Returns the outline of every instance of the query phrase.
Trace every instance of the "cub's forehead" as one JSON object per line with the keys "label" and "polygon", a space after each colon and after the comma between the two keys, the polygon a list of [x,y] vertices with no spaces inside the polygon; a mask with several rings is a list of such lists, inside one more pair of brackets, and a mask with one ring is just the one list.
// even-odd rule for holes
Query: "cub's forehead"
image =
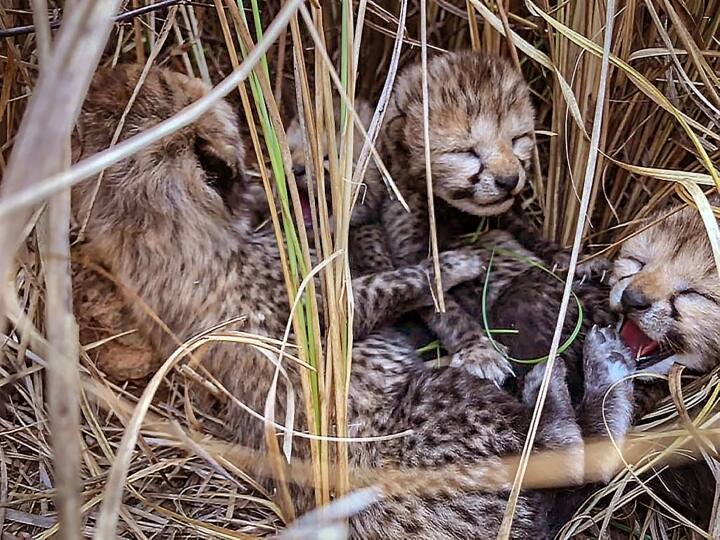
{"label": "cub's forehead", "polygon": [[[465,114],[471,116],[488,112],[506,111],[516,106],[526,106],[529,102],[529,91],[523,78],[505,59],[490,55],[466,51],[464,52],[448,53],[432,58],[428,64],[428,84],[429,96],[433,107],[444,107],[462,110]],[[415,109],[415,105],[422,103],[422,71],[419,65],[414,65],[406,70],[398,80],[398,88],[402,105]]]}
{"label": "cub's forehead", "polygon": [[703,276],[714,275],[717,280],[717,272],[711,246],[706,229],[696,209],[692,208],[685,208],[671,214],[658,223],[624,242],[621,251],[621,256],[636,257],[642,261],[657,264],[684,274]]}
{"label": "cub's forehead", "polygon": [[497,123],[511,111],[525,110],[529,104],[529,100],[526,90],[524,81],[518,77],[505,77],[501,80],[471,76],[467,72],[453,78],[438,78],[430,93],[430,99],[434,108],[444,108],[450,110],[456,110],[470,118],[483,117],[491,118]]}

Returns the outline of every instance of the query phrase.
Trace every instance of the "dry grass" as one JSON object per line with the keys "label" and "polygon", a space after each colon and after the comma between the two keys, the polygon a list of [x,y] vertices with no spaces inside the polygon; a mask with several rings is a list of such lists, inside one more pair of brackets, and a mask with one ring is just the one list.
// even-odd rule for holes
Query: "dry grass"
{"label": "dry grass", "polygon": [[[345,261],[349,210],[358,193],[357,182],[372,154],[367,146],[353,165],[352,104],[356,95],[386,104],[397,69],[435,51],[471,47],[507,55],[520,66],[532,86],[538,108],[534,185],[526,192],[526,207],[546,236],[572,246],[582,259],[593,253],[611,254],[622,238],[645,225],[650,214],[678,196],[703,212],[719,263],[720,235],[703,192],[720,185],[716,164],[720,161],[720,0],[627,0],[619,3],[510,0],[307,1],[286,24],[271,26],[273,18],[290,15],[300,2],[204,1],[69,2],[16,0],[0,4],[0,31],[35,24],[36,30],[0,40],[0,222],[0,273],[13,277],[3,297],[10,324],[4,331],[0,380],[0,529],[1,538],[46,537],[59,533],[65,538],[110,537],[117,519],[123,538],[247,538],[274,534],[293,517],[292,502],[282,480],[277,498],[263,491],[254,478],[267,474],[314,485],[319,503],[375,480],[386,490],[408,485],[408,478],[349,471],[343,450],[331,465],[329,436],[344,435],[352,301]],[[271,206],[272,224],[282,248],[288,297],[298,300],[291,325],[298,344],[288,351],[315,370],[305,370],[302,392],[314,439],[311,463],[286,470],[277,444],[264,460],[221,443],[222,423],[191,400],[188,388],[199,383],[221,392],[203,371],[172,357],[152,386],[114,385],[95,369],[87,346],[78,353],[68,301],[70,277],[66,253],[81,224],[69,234],[67,188],[198,116],[213,101],[226,94],[245,114],[257,175],[268,192],[278,193],[279,207]],[[98,60],[102,65],[130,62],[168,66],[220,85],[206,100],[130,143],[125,142],[66,171],[66,148],[77,109]],[[600,530],[646,538],[682,538],[707,534],[648,494],[635,475],[654,459],[670,457],[687,437],[705,435],[704,456],[712,457],[716,435],[718,377],[712,374],[684,388],[671,383],[674,399],[638,427],[635,442],[656,442],[658,425],[671,434],[663,449],[640,456],[588,505],[587,518],[573,523],[564,534],[597,536]],[[315,247],[325,261],[319,284],[328,300],[323,327],[312,294],[303,297],[303,283],[311,271],[307,234],[287,219],[300,211],[282,123],[300,110],[321,209],[313,218]],[[501,482],[505,487],[527,464],[526,482],[552,482],[527,463],[510,460]],[[278,351],[285,346],[216,330],[213,339],[239,340]],[[451,478],[452,471],[432,471],[413,479],[419,488]],[[334,231],[329,228],[325,182],[337,218]],[[319,142],[328,136],[329,174],[325,174]],[[115,7],[127,15],[111,26],[106,17]],[[334,103],[344,103],[340,126],[334,126]],[[367,490],[350,502],[359,505],[375,496]],[[378,136],[379,117],[368,130],[371,141]],[[318,534],[313,521],[297,537]],[[615,29],[605,40],[608,16]],[[277,420],[266,410],[269,431]]]}

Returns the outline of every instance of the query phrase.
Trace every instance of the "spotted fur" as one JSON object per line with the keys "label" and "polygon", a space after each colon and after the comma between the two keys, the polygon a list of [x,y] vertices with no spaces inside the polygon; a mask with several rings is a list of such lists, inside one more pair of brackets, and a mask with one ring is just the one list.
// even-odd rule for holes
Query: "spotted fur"
{"label": "spotted fur", "polygon": [[[90,211],[86,249],[126,287],[136,292],[180,340],[235,316],[245,316],[244,331],[275,337],[282,335],[289,312],[275,240],[271,235],[256,232],[249,222],[243,150],[234,113],[221,101],[199,121],[109,168],[91,209],[93,184],[80,184],[73,192],[74,210],[83,217]],[[351,447],[351,463],[373,466],[440,467],[454,461],[461,468],[481,458],[519,451],[535,392],[530,384],[522,402],[464,369],[425,370],[415,350],[402,336],[381,327],[397,313],[422,306],[429,296],[428,279],[432,266],[425,262],[355,279],[356,320],[349,411],[351,435],[388,433],[412,427],[412,437]],[[409,534],[420,538],[492,536],[503,513],[505,493],[482,493],[481,478],[468,474],[457,487],[439,491],[437,495],[410,495],[382,501],[351,519],[354,537],[392,538]],[[139,65],[101,72],[94,81],[79,123],[80,156],[90,155],[106,147],[125,103],[140,73]],[[201,351],[204,363],[241,402],[261,411],[275,368],[250,346],[218,344]],[[125,125],[122,139],[158,123],[208,91],[201,82],[164,70],[151,70]],[[576,445],[580,433],[561,371],[557,371],[538,441],[545,445]],[[481,275],[487,253],[477,249],[442,253],[441,270],[448,288]],[[543,536],[547,531],[545,494],[523,494],[518,508],[517,537]],[[164,356],[176,349],[176,339],[159,327],[142,306],[132,302],[130,315],[150,344]],[[263,445],[263,425],[229,404],[226,418],[237,439],[256,448]],[[281,386],[276,407],[278,417],[284,416],[285,391]],[[287,366],[292,385],[300,389],[295,366]],[[306,425],[300,410],[299,429]],[[608,361],[598,354],[597,362]]]}
{"label": "spotted fur", "polygon": [[[532,154],[534,113],[527,86],[521,75],[501,58],[473,52],[457,52],[436,56],[428,64],[430,158],[434,197],[456,210],[476,216],[494,215],[507,211],[525,182],[525,171]],[[429,233],[423,129],[423,107],[421,67],[415,64],[400,75],[386,118],[382,139],[382,155],[411,212],[407,213],[396,199],[384,198],[380,214],[393,262],[397,266],[415,262],[427,256]],[[423,317],[453,356],[453,362],[499,383],[511,372],[509,364],[488,342],[482,327],[463,312],[452,294],[445,298],[445,313],[436,313],[433,309],[424,310]],[[438,220],[438,229],[444,228],[444,222]]]}
{"label": "spotted fur", "polygon": [[[73,190],[73,207],[78,217],[88,216],[86,252],[111,272],[124,287],[143,300],[142,304],[129,297],[131,326],[137,326],[148,343],[165,359],[181,342],[219,323],[243,316],[245,321],[229,327],[281,339],[290,313],[274,235],[255,231],[251,221],[255,201],[248,195],[243,146],[238,131],[237,117],[226,103],[219,102],[197,122],[143,149],[126,160],[107,169],[95,199],[93,182],[82,183]],[[372,415],[394,384],[395,376],[383,377],[396,368],[393,355],[376,354],[374,358],[387,360],[388,366],[372,362],[372,339],[366,345],[363,340],[390,317],[429,304],[433,266],[426,262],[359,278],[353,281],[355,308],[353,378],[377,379],[380,396],[367,393],[353,395],[350,420],[372,424]],[[92,85],[78,124],[77,153],[81,158],[105,149],[140,74],[141,66],[126,66],[99,72]],[[256,411],[262,411],[276,368],[252,346],[225,343],[213,345],[201,351],[205,365],[237,399]],[[209,91],[206,84],[166,70],[152,69],[125,121],[121,140],[146,129],[171,116]],[[480,275],[484,258],[476,249],[442,253],[441,272],[448,287]],[[227,425],[239,441],[256,448],[263,445],[263,424],[232,404],[226,404]],[[285,388],[280,385],[276,407],[278,419],[285,416]],[[301,388],[296,367],[288,365],[290,382],[296,390]],[[306,424],[301,406],[297,408],[296,428],[303,429]],[[306,456],[307,449],[299,443],[294,453]],[[157,324],[151,314],[157,314],[170,331]]]}

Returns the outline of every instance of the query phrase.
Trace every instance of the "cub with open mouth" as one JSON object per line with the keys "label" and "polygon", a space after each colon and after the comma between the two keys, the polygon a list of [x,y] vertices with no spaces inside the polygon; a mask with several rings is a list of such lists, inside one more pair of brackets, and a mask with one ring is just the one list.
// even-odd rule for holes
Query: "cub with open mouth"
{"label": "cub with open mouth", "polygon": [[[327,131],[323,131],[319,140],[318,155],[322,156],[322,170],[308,163],[311,156],[308,150],[307,136],[298,114],[287,127],[287,139],[293,166],[293,172],[297,185],[305,226],[309,236],[314,235],[313,212],[319,220],[318,174],[324,174],[324,193],[329,215],[329,231],[333,232],[335,227],[333,212],[329,159],[330,146],[327,135]],[[360,98],[355,98],[353,106],[355,115],[366,130],[369,126],[373,113],[368,102]],[[366,140],[356,124],[352,129],[353,139],[353,162],[357,163]],[[362,204],[355,206],[350,222],[355,223],[368,219],[363,215],[378,205],[375,200],[371,205],[368,198],[368,205]],[[334,109],[335,138],[338,149],[342,146],[341,117],[340,104],[336,101]],[[379,197],[383,195],[380,189],[364,190],[362,199],[363,203],[367,197]]]}
{"label": "cub with open mouth", "polygon": [[625,317],[621,333],[626,344],[640,360],[639,369],[647,372],[663,374],[668,372],[675,362],[695,371],[704,372],[714,367],[720,358],[720,280],[705,227],[697,210],[693,208],[676,209],[671,215],[625,242],[614,264],[611,279],[610,306]]}
{"label": "cub with open mouth", "polygon": [[[611,276],[610,307],[625,317],[620,336],[638,360],[638,371],[656,374],[667,374],[675,362],[702,374],[715,368],[720,358],[720,280],[706,229],[697,209],[689,207],[676,207],[657,215],[653,221],[659,221],[637,235],[625,241],[615,262]],[[715,477],[701,458],[680,468],[670,468],[648,482],[653,492],[690,520],[706,529],[710,526],[716,486]],[[657,410],[659,400],[668,398],[668,382],[652,379],[648,381],[636,380],[636,418],[640,419],[649,412]],[[690,411],[691,418],[696,412]]]}

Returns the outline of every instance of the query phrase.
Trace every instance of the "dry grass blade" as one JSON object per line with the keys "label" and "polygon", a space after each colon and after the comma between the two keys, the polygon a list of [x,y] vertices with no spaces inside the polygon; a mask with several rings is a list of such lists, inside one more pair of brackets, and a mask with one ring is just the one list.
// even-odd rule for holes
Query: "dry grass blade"
{"label": "dry grass blade", "polygon": [[[2,183],[2,195],[6,196],[48,175],[66,168],[70,160],[70,133],[110,30],[114,13],[120,2],[99,2],[85,1],[77,4],[63,26],[53,55],[49,56],[50,39],[47,23],[40,11],[45,7],[42,2],[35,5],[36,23],[41,30],[43,68]],[[69,262],[70,193],[66,190],[57,194],[49,204],[45,221],[45,270],[47,289],[46,308],[50,369],[50,417],[57,493],[55,497],[62,538],[73,539],[81,537],[80,486],[80,431],[77,368],[78,342],[77,331],[72,311],[72,290]],[[0,243],[6,256],[0,260],[0,276],[5,277],[11,269],[15,253],[30,215],[29,208],[3,220],[0,235]],[[5,304],[2,295],[4,287],[0,293],[0,306]]]}
{"label": "dry grass blade", "polygon": [[[13,327],[0,336],[0,536],[10,539],[90,536],[112,521],[122,538],[243,538],[275,536],[286,526],[284,538],[347,537],[347,519],[380,497],[435,495],[450,487],[511,491],[567,485],[568,455],[540,452],[452,467],[402,470],[350,468],[353,445],[407,436],[408,432],[353,438],[345,434],[353,343],[353,295],[348,255],[351,207],[364,197],[365,173],[380,174],[390,192],[399,195],[376,149],[397,72],[429,55],[468,48],[510,57],[530,84],[536,106],[536,157],[531,187],[521,195],[527,219],[541,226],[545,236],[582,252],[585,259],[614,254],[623,242],[669,217],[668,203],[680,201],[699,210],[720,271],[720,208],[713,208],[720,160],[720,0],[634,0],[617,7],[610,44],[606,25],[614,4],[557,0],[338,0],[215,0],[211,3],[181,0],[43,0],[0,2],[0,243],[6,255],[0,266],[14,281],[4,286],[5,309]],[[265,336],[213,327],[187,343],[146,388],[133,382],[115,386],[102,371],[103,351],[133,335],[127,328],[84,342],[79,355],[67,297],[67,188],[89,177],[91,182],[107,167],[195,121],[224,97],[245,116],[239,127],[250,149],[248,182],[263,182],[293,317],[284,335]],[[710,531],[673,503],[661,489],[666,467],[694,462],[718,477],[720,374],[699,377],[672,374],[669,397],[643,419],[617,449],[612,442],[586,441],[587,481],[616,466],[617,477],[593,494],[561,532],[559,538],[626,537],[678,540],[719,536],[720,482],[716,490]],[[67,169],[65,143],[99,51],[102,67],[140,61],[183,72],[218,84],[210,94],[171,119],[119,143],[120,125],[110,148]],[[251,348],[277,372],[265,412],[247,406],[214,376],[189,350],[215,346]],[[271,446],[264,454],[233,444],[217,410],[194,399],[196,386],[267,428]],[[306,182],[314,240],[306,241],[283,130],[296,112],[305,144]],[[321,508],[292,522],[295,484],[315,493]],[[170,333],[140,297],[101,268],[86,267],[105,277]],[[359,98],[376,105],[367,134],[357,113]],[[301,301],[302,283],[319,288],[321,301]],[[98,16],[123,4],[106,45],[109,21]],[[289,452],[299,441],[312,447],[307,462]],[[284,418],[275,418],[274,398],[284,399]],[[72,249],[81,248],[84,216],[75,216],[80,234]],[[602,84],[606,98],[597,100],[597,85],[610,65]],[[271,494],[260,478],[274,481],[280,488]],[[302,407],[310,425],[292,418]],[[301,383],[291,387],[292,370],[301,373]],[[506,534],[513,510],[512,499],[504,525]]]}
{"label": "dry grass blade", "polygon": [[32,0],[33,18],[36,30],[38,45],[38,55],[41,65],[46,65],[50,57],[51,43],[50,25],[47,16],[48,11],[46,0]]}
{"label": "dry grass blade", "polygon": [[420,21],[422,80],[423,132],[425,165],[426,187],[428,203],[428,213],[430,237],[430,250],[433,260],[435,279],[435,288],[434,295],[439,311],[444,312],[445,308],[444,296],[440,269],[438,241],[435,213],[433,184],[432,179],[429,128],[429,98],[427,64],[427,11],[426,0],[420,0],[420,8],[421,14]]}
{"label": "dry grass blade", "polygon": [[[77,361],[79,352],[78,333],[72,308],[72,286],[70,274],[70,247],[69,234],[70,212],[70,192],[66,191],[58,194],[49,202],[43,222],[46,242],[44,266],[47,291],[46,296],[47,337],[49,344],[49,405],[57,491],[56,499],[58,509],[61,538],[74,539],[80,536],[81,523],[80,500],[80,458],[81,454],[78,365]],[[58,164],[58,169],[63,165],[69,166],[70,151],[68,140],[66,160]]]}
{"label": "dry grass blade", "polygon": [[[353,179],[353,184],[358,185],[365,176],[369,162],[371,146],[375,144],[381,128],[387,106],[391,96],[391,92],[397,73],[399,60],[402,50],[403,39],[405,34],[405,26],[407,14],[407,0],[402,0],[401,3],[397,31],[389,64],[387,76],[368,131],[368,140],[364,144],[360,154]],[[357,193],[361,193],[359,189]]]}
{"label": "dry grass blade", "polygon": [[[56,172],[57,163],[62,163],[66,143],[70,138],[71,131],[112,26],[112,16],[120,6],[120,0],[91,1],[85,0],[76,3],[72,12],[65,21],[55,44],[52,57],[42,71],[17,136],[17,141],[3,178],[0,195],[4,200],[23,189],[29,190],[42,178]],[[6,256],[0,259],[0,275],[4,280],[11,268],[12,257],[23,238],[21,234],[31,213],[29,207],[14,208],[10,205],[8,209],[12,217],[6,215],[0,228],[0,245]]]}

